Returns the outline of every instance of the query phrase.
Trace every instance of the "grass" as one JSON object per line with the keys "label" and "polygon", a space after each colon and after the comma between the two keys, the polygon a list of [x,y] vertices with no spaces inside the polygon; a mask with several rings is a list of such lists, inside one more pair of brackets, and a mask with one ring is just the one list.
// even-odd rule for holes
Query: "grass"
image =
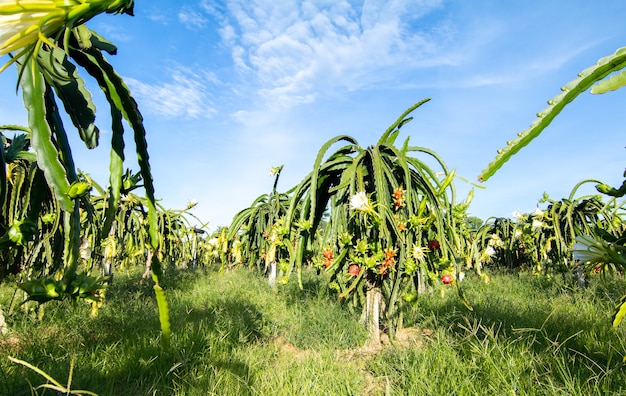
{"label": "grass", "polygon": [[[43,320],[37,320],[37,312],[19,308],[6,318],[11,333],[0,337],[0,395],[30,395],[33,388],[47,382],[41,375],[8,359],[9,355],[35,365],[65,385],[72,367],[71,389],[84,389],[103,395],[402,395],[406,394],[515,395],[626,394],[626,374],[622,362],[626,354],[626,330],[611,328],[610,310],[626,290],[622,279],[594,279],[587,290],[577,290],[561,279],[545,280],[524,275],[494,274],[490,286],[469,278],[463,284],[475,311],[467,312],[451,288],[442,299],[439,293],[423,296],[404,312],[404,324],[413,329],[413,343],[397,342],[379,349],[368,348],[366,333],[358,321],[360,315],[339,304],[322,278],[306,272],[302,291],[293,283],[274,291],[262,278],[241,269],[224,275],[206,271],[175,270],[165,274],[164,283],[170,307],[173,334],[171,350],[160,349],[158,316],[151,284],[139,282],[140,274],[117,275],[97,318],[90,318],[88,304],[64,302],[45,305]],[[7,285],[0,286],[0,306],[7,312],[14,291]],[[38,389],[39,394],[55,394],[49,390]]]}
{"label": "grass", "polygon": [[392,379],[392,393],[402,394],[402,390],[413,389],[418,394],[499,395],[579,395],[626,394],[626,375],[622,362],[626,354],[626,333],[623,328],[611,328],[610,313],[624,287],[623,282],[618,279],[611,281],[596,279],[588,290],[573,289],[565,282],[558,280],[549,281],[525,275],[497,275],[488,286],[475,281],[465,283],[466,292],[474,308],[473,312],[466,312],[460,302],[451,296],[441,299],[423,298],[409,314],[409,323],[434,329],[426,348],[406,350],[389,350],[372,360],[367,368],[376,376],[386,376]]}

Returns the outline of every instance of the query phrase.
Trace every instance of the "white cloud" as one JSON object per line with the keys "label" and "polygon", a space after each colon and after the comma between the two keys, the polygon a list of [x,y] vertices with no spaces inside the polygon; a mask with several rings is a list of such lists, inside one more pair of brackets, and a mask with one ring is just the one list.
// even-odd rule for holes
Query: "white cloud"
{"label": "white cloud", "polygon": [[107,39],[116,42],[127,42],[131,41],[132,37],[123,27],[118,24],[105,23],[98,21],[95,25],[94,30],[103,36]]}
{"label": "white cloud", "polygon": [[181,66],[167,70],[170,76],[169,80],[152,84],[143,82],[133,78],[125,77],[125,81],[127,82],[140,105],[147,112],[167,118],[179,117],[190,118],[212,117],[216,112],[211,99],[210,87],[218,83],[217,79],[212,73],[205,71],[194,71],[189,68]]}
{"label": "white cloud", "polygon": [[222,10],[205,0],[202,8],[216,17],[221,25],[219,32],[224,43],[232,48],[233,59],[239,70],[246,73],[253,72],[252,77],[259,88],[257,93],[274,108],[285,108],[297,104],[313,102],[320,95],[328,95],[337,90],[354,90],[373,82],[390,81],[394,78],[398,69],[405,70],[416,67],[430,67],[451,62],[448,57],[439,55],[439,39],[426,32],[415,31],[409,24],[441,5],[441,1],[396,1],[358,3],[347,1],[256,1],[231,0]]}
{"label": "white cloud", "polygon": [[[462,68],[477,61],[477,54],[483,53],[489,42],[495,41],[506,27],[498,20],[473,21],[472,34],[458,37],[459,26],[449,18],[419,19],[442,5],[442,1],[418,2],[387,1],[383,4],[368,2],[354,5],[346,1],[323,4],[319,1],[285,2],[278,4],[264,4],[260,1],[244,3],[239,1],[232,1],[223,6],[216,6],[205,0],[202,7],[220,23],[219,32],[224,45],[230,47],[232,59],[240,75],[261,99],[256,104],[276,110],[325,98],[341,93],[386,86],[390,89],[415,89],[415,74],[427,70],[433,74],[422,78],[419,87],[439,87],[459,84],[472,87],[519,81],[519,75],[512,73],[501,75],[483,71],[483,76],[473,77],[473,73]],[[438,74],[434,71],[440,66],[456,68],[462,72],[456,82],[449,79],[437,81]]]}
{"label": "white cloud", "polygon": [[178,18],[181,23],[187,28],[193,30],[197,30],[202,29],[208,24],[208,19],[203,16],[202,13],[187,6],[181,8],[178,14]]}
{"label": "white cloud", "polygon": [[148,19],[154,22],[164,25],[168,25],[169,23],[169,18],[164,14],[160,12],[154,12],[150,13],[146,14],[147,19]]}

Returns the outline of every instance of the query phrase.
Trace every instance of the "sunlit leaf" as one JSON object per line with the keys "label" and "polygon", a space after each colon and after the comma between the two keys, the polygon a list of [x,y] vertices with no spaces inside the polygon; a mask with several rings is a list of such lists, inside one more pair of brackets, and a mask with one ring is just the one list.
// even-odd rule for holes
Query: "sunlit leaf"
{"label": "sunlit leaf", "polygon": [[623,71],[599,82],[591,88],[591,94],[601,94],[618,89],[626,85],[626,71]]}
{"label": "sunlit leaf", "polygon": [[613,316],[613,326],[616,327],[621,323],[623,319],[626,314],[626,296],[623,296],[620,301],[620,302],[616,307],[615,312]]}

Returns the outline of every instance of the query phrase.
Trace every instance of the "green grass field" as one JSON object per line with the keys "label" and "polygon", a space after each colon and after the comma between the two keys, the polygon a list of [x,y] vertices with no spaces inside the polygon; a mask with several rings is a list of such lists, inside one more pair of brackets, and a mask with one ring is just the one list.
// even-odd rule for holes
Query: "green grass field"
{"label": "green grass field", "polygon": [[41,322],[37,318],[37,311],[17,307],[8,315],[15,290],[8,285],[0,286],[0,301],[10,332],[0,336],[0,395],[58,394],[51,390],[37,387],[46,383],[45,377],[8,359],[9,355],[38,367],[65,386],[72,367],[71,390],[87,390],[100,395],[470,395],[605,395],[626,394],[626,372],[622,362],[626,354],[626,329],[611,327],[611,309],[625,290],[623,279],[595,277],[587,290],[579,290],[559,278],[550,281],[521,274],[493,274],[490,286],[470,277],[463,284],[474,311],[466,310],[451,287],[442,299],[439,291],[423,296],[404,312],[404,327],[395,341],[376,348],[367,343],[367,334],[359,321],[360,313],[338,303],[323,278],[306,272],[303,291],[294,283],[273,291],[262,278],[243,269],[224,274],[202,271],[178,270],[165,273],[164,283],[170,307],[173,336],[171,350],[164,351],[160,348],[158,315],[151,283],[140,282],[140,274],[117,275],[97,318],[91,319],[87,303],[47,303]]}

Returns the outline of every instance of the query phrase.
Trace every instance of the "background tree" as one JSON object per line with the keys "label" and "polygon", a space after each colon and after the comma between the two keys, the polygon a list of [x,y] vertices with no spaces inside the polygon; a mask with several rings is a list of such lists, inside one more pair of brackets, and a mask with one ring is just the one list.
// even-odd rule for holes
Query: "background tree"
{"label": "background tree", "polygon": [[[412,106],[389,128],[384,132],[376,145],[362,148],[353,137],[345,135],[335,137],[324,144],[318,153],[311,173],[294,189],[285,223],[294,234],[295,250],[292,262],[298,272],[308,256],[322,269],[331,274],[331,286],[335,288],[342,299],[352,298],[355,303],[363,306],[363,319],[373,341],[378,342],[381,314],[389,326],[391,335],[402,322],[398,307],[404,293],[417,293],[421,282],[435,283],[443,273],[456,274],[457,258],[461,257],[461,240],[454,222],[458,218],[452,214],[454,207],[453,171],[449,171],[437,154],[427,148],[409,145],[408,137],[400,147],[394,146],[401,128],[412,119],[408,114],[430,99],[426,99]],[[328,216],[319,244],[324,248],[319,252],[312,251],[312,246],[326,212]],[[417,154],[426,155],[441,168],[441,176],[423,161],[417,158]],[[335,143],[341,145],[334,153],[326,154]]]}
{"label": "background tree", "polygon": [[270,168],[270,175],[275,176],[271,194],[263,194],[255,199],[251,206],[241,211],[235,215],[226,235],[226,240],[230,241],[232,254],[231,261],[235,264],[241,264],[245,261],[248,266],[255,267],[264,272],[268,272],[269,283],[274,285],[279,275],[283,282],[288,278],[289,267],[285,265],[290,258],[290,251],[293,250],[289,238],[289,230],[285,227],[283,218],[287,212],[290,200],[289,193],[278,193],[277,188],[278,181],[282,170],[282,166]]}

